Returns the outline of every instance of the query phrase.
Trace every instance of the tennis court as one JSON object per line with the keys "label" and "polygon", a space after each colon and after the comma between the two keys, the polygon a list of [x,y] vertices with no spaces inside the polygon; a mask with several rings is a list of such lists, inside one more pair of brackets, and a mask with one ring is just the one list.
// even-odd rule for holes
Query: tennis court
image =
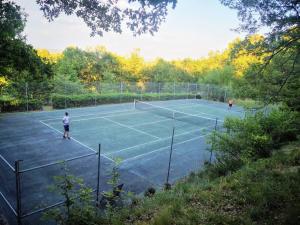
{"label": "tennis court", "polygon": [[[173,182],[185,176],[191,171],[201,168],[206,160],[210,157],[209,147],[206,143],[206,138],[216,126],[221,126],[226,116],[243,117],[243,109],[238,107],[228,110],[227,104],[203,100],[189,99],[179,100],[128,103],[43,112],[4,114],[0,115],[0,160],[1,172],[0,176],[1,182],[1,191],[14,209],[16,207],[15,194],[15,179],[13,175],[14,162],[21,159],[22,184],[22,213],[28,217],[33,212],[59,201],[61,197],[48,192],[48,188],[53,182],[52,176],[62,174],[61,165],[53,163],[74,158],[67,165],[71,173],[84,179],[87,185],[95,188],[97,173],[97,158],[93,153],[97,152],[101,143],[101,166],[100,187],[102,191],[110,187],[106,183],[117,158],[122,159],[119,167],[121,182],[125,184],[125,189],[138,193],[142,192],[150,186],[160,187],[165,183],[166,179],[173,126],[175,127],[172,162],[169,181]],[[62,118],[65,111],[69,112],[71,120],[70,130],[71,140],[62,139]],[[81,159],[75,159],[82,156],[88,156]]]}

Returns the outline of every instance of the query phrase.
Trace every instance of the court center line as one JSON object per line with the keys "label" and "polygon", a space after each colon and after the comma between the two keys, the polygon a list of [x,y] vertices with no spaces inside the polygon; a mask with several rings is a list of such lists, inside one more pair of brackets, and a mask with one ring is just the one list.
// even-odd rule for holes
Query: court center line
{"label": "court center line", "polygon": [[149,136],[153,137],[157,139],[162,139],[156,136],[140,130],[126,125],[115,121],[105,117],[102,119],[104,119],[111,122],[119,125],[120,126],[133,130],[140,133],[145,134]]}
{"label": "court center line", "polygon": [[[150,154],[154,154],[153,153],[161,151],[165,149],[170,148],[170,146],[165,146],[167,147],[163,147],[149,152],[135,156],[122,161],[122,163],[129,161],[131,161],[138,158],[143,157]],[[174,144],[173,146],[177,146],[191,141],[199,139],[208,135],[210,134],[206,134],[206,135],[199,136],[185,141]]]}
{"label": "court center line", "polygon": [[[71,140],[75,141],[76,142],[82,146],[94,152],[98,152],[96,151],[90,147],[84,144],[72,137]],[[64,133],[60,131],[50,125],[47,124],[42,121],[38,121],[41,123],[51,129],[61,134],[62,134]],[[115,161],[114,160],[110,158],[105,155],[101,154],[101,156],[102,156],[110,161],[111,161],[115,163]]]}
{"label": "court center line", "polygon": [[[122,152],[127,151],[131,149],[132,149],[143,146],[144,145],[152,144],[157,142],[166,140],[171,139],[171,137],[167,137],[165,138],[161,138],[160,140],[156,140],[145,143],[144,143],[137,145],[133,146],[123,149],[109,153],[105,154],[108,155],[113,155],[113,154]],[[215,127],[213,126],[207,126],[209,127],[204,127],[199,129],[199,128],[192,131],[184,132],[177,135],[174,135],[174,137],[177,137],[191,133],[192,133],[203,130],[203,129],[211,127]]]}

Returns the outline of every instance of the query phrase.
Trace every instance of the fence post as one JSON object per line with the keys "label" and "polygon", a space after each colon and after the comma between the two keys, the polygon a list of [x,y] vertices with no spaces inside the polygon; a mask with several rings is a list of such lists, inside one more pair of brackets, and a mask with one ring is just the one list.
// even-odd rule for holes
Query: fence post
{"label": "fence post", "polygon": [[28,82],[25,83],[25,88],[26,102],[26,107],[27,113],[29,110],[29,105],[28,107],[29,102],[28,89]]}
{"label": "fence post", "polygon": [[[217,131],[218,119],[219,118],[216,118],[214,130],[216,132]],[[212,157],[213,147],[213,143],[211,148],[210,155],[210,165],[211,163]],[[214,135],[215,135],[215,134],[214,133]]]}
{"label": "fence post", "polygon": [[210,85],[208,83],[207,88],[207,100],[209,100],[209,94],[210,88],[209,87]]}
{"label": "fence post", "polygon": [[123,84],[124,83],[120,82],[120,104],[122,102],[123,88]]}
{"label": "fence post", "polygon": [[187,99],[189,99],[190,85],[190,83],[188,81],[187,88]]}
{"label": "fence post", "polygon": [[160,95],[162,94],[160,93],[161,85],[159,81],[158,86],[158,90],[159,94],[158,92],[159,96],[159,101],[161,97]]}
{"label": "fence post", "polygon": [[175,99],[175,80],[173,83],[173,99]]}
{"label": "fence post", "polygon": [[65,104],[65,108],[67,108],[66,97],[66,93],[67,95],[66,90],[66,84],[64,84],[64,94],[65,92],[64,96]]}
{"label": "fence post", "polygon": [[22,216],[21,197],[20,174],[20,162],[23,160],[18,160],[16,161],[15,162],[15,170],[16,188],[16,206],[17,220],[17,224],[20,225],[22,224],[21,221]]}
{"label": "fence post", "polygon": [[171,145],[169,159],[168,168],[166,182],[165,187],[166,189],[170,189],[169,179],[170,171],[171,162],[173,149],[174,134],[175,132],[175,126],[173,126],[172,137],[171,141]]}
{"label": "fence post", "polygon": [[100,162],[101,148],[101,144],[99,144],[98,151],[98,165],[97,172],[98,170],[97,177],[97,182],[96,197],[96,202],[98,205],[99,201],[99,197],[100,187],[99,189],[100,185]]}

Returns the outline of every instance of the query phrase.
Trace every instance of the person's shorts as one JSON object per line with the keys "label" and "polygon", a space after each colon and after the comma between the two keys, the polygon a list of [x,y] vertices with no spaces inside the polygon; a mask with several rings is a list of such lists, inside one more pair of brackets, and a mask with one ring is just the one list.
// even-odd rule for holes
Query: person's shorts
{"label": "person's shorts", "polygon": [[64,125],[64,130],[68,132],[69,130],[69,125]]}
{"label": "person's shorts", "polygon": [[229,107],[232,107],[233,104],[229,104]]}

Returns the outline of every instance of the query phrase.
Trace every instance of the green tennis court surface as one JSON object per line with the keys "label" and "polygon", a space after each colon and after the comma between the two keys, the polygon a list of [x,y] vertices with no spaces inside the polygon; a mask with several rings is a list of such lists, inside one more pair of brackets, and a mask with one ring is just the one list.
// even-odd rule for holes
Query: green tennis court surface
{"label": "green tennis court surface", "polygon": [[[7,167],[13,167],[16,160],[23,160],[21,164],[22,176],[22,197],[24,204],[23,210],[25,214],[58,201],[61,197],[52,195],[46,190],[51,183],[53,175],[61,174],[61,165],[56,165],[40,168],[44,165],[96,152],[101,143],[101,191],[109,188],[106,183],[113,165],[116,158],[121,158],[120,171],[122,181],[125,185],[125,189],[140,193],[150,186],[162,186],[165,182],[167,171],[171,138],[173,126],[175,127],[174,146],[170,175],[171,183],[193,171],[202,167],[205,160],[209,159],[209,147],[206,143],[206,138],[216,126],[216,119],[220,127],[226,116],[243,117],[243,109],[236,107],[228,111],[227,104],[200,100],[171,100],[173,101],[141,102],[112,105],[61,110],[46,112],[4,114],[0,115],[0,151],[1,157],[0,161],[1,171],[0,177],[2,185],[1,192],[7,195],[8,201],[15,207],[15,179],[11,170]],[[73,161],[67,164],[72,174],[82,177],[91,188],[96,186],[97,156],[91,156]],[[71,140],[62,139],[62,118],[65,111],[69,112],[71,122],[70,127]]]}

